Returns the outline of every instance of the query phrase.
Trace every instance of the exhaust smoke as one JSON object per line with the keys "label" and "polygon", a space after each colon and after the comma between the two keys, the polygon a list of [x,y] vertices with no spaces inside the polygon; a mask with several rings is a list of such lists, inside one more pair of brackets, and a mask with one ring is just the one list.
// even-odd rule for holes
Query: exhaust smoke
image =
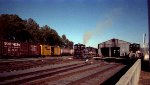
{"label": "exhaust smoke", "polygon": [[113,20],[116,19],[117,19],[117,18],[121,13],[122,15],[122,8],[114,8],[113,10],[109,10],[111,11],[107,14],[109,15],[104,16],[107,18],[102,21],[97,23],[95,28],[92,29],[84,33],[83,38],[83,44],[85,44],[86,45],[90,39],[94,36],[100,36],[103,32],[104,34],[104,30],[106,30],[106,29],[111,27],[112,25]]}

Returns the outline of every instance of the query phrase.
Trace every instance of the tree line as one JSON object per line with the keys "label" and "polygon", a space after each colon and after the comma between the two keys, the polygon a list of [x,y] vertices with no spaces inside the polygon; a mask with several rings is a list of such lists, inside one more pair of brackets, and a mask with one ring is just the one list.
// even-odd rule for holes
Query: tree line
{"label": "tree line", "polygon": [[57,45],[61,47],[69,48],[73,48],[73,45],[74,43],[68,39],[67,38],[65,34],[64,34],[61,36],[58,35],[57,31],[53,29],[47,25],[40,27],[38,23],[36,23],[36,21],[31,18],[30,18],[26,20],[21,19],[18,15],[8,14],[1,14],[0,17],[0,36],[1,34],[0,39],[3,40],[10,40],[24,42],[38,43],[43,44],[53,45]]}

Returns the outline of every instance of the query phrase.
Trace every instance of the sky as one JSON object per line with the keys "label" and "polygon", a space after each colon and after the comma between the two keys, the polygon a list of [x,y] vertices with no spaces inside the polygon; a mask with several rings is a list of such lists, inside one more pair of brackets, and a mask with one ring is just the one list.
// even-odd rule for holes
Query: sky
{"label": "sky", "polygon": [[115,38],[129,42],[142,44],[143,40],[143,33],[147,33],[147,38],[145,39],[148,39],[148,17],[147,0],[0,0],[0,14],[16,14],[23,19],[33,18],[40,26],[41,27],[45,25],[47,25],[56,30],[61,37],[64,33],[68,39],[74,42],[74,44],[81,43],[85,44],[87,46],[97,47],[99,43]]}

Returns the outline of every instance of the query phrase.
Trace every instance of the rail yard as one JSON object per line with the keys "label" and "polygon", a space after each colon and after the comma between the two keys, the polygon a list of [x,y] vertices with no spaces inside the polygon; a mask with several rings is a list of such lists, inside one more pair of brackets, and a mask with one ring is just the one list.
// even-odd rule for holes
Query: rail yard
{"label": "rail yard", "polygon": [[1,69],[0,74],[0,78],[1,82],[0,83],[1,85],[8,84],[14,85],[18,84],[29,85],[33,84],[36,85],[42,84],[47,85],[77,85],[86,84],[93,85],[91,84],[97,85],[101,84],[108,79],[125,67],[126,66],[120,63],[114,63],[116,62],[109,63],[104,61],[98,60],[100,61],[90,60],[87,62],[86,62],[82,60],[78,60],[67,58],[46,58],[41,58],[39,59],[24,59],[4,61],[0,64]]}
{"label": "rail yard", "polygon": [[[103,44],[105,44],[106,45],[101,44],[99,45],[99,49],[91,47],[86,47],[85,45],[81,44],[75,44],[73,49],[65,48],[57,46],[46,45],[42,44],[25,43],[12,41],[4,41],[4,40],[0,42],[0,58],[1,56],[0,63],[0,85],[21,85],[19,84],[26,85],[79,85],[113,85],[118,82],[121,77],[125,74],[136,61],[136,60],[140,58],[142,59],[143,57],[141,53],[136,52],[140,50],[140,46],[139,45],[137,49],[137,44],[124,44],[128,46],[120,48],[117,39],[113,39]],[[128,47],[126,50],[122,51],[122,48]],[[109,48],[109,50],[105,49]]]}

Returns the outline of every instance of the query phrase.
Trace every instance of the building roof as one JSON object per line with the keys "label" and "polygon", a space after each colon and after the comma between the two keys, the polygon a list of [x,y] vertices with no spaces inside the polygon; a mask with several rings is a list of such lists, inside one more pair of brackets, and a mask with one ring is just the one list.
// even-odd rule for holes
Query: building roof
{"label": "building roof", "polygon": [[116,40],[128,43],[128,44],[132,44],[131,43],[126,41],[114,38],[113,38],[109,40],[108,40],[101,43],[100,44],[110,41],[114,40],[113,39]]}

